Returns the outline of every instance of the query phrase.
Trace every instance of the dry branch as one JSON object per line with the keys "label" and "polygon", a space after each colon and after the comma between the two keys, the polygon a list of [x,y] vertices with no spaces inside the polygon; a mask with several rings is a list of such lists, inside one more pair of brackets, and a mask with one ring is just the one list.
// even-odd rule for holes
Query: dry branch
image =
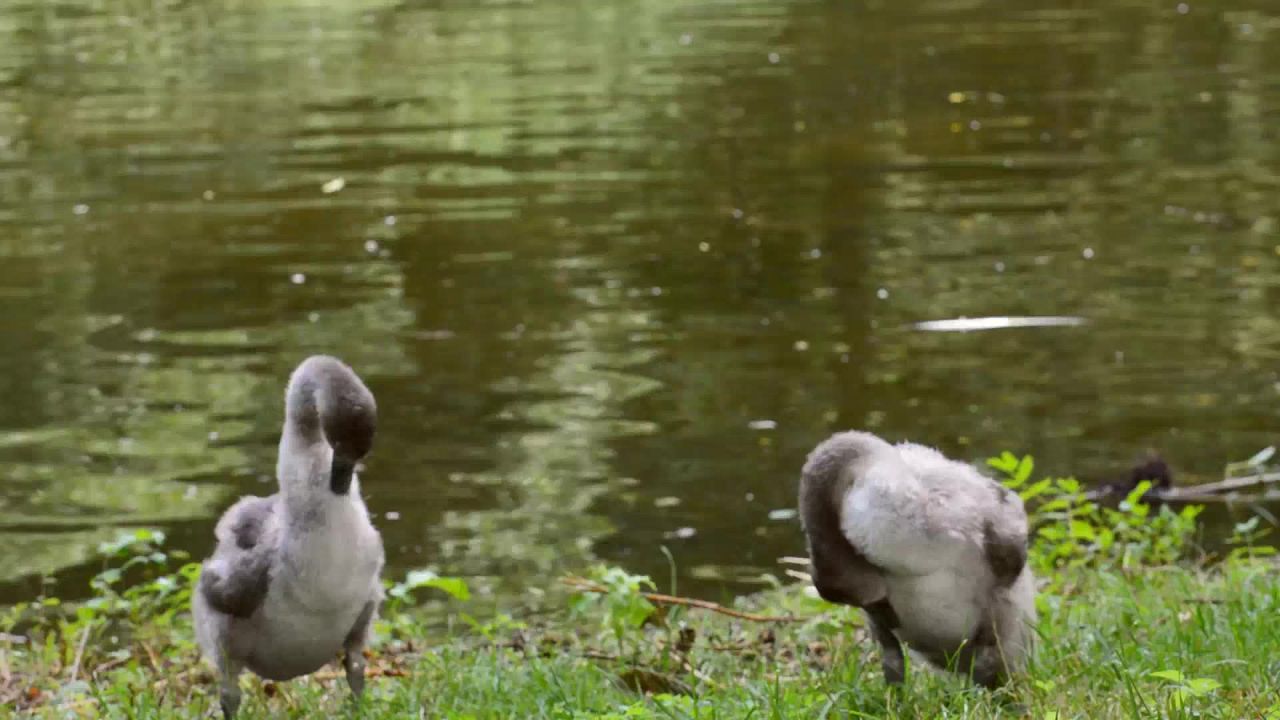
{"label": "dry branch", "polygon": [[[641,596],[654,604],[680,606],[701,609],[748,621],[770,623],[784,623],[797,622],[801,619],[793,616],[770,616],[738,611],[710,601],[642,591]],[[571,576],[562,578],[561,582],[571,587],[584,591],[603,594],[609,592],[605,587],[581,577]]]}

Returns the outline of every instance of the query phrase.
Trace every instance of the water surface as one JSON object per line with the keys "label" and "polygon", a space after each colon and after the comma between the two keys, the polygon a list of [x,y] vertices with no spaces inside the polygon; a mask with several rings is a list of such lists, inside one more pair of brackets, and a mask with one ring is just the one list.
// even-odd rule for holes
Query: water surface
{"label": "water surface", "polygon": [[[747,589],[803,545],[790,509],[802,456],[830,431],[854,426],[930,443],[973,461],[1007,448],[1035,453],[1044,470],[1100,478],[1150,446],[1164,450],[1187,481],[1216,479],[1223,465],[1275,441],[1280,422],[1280,11],[1265,2],[1105,3],[970,2],[578,0],[460,2],[15,0],[0,6],[0,450],[0,601],[32,597],[50,572],[68,596],[83,589],[95,544],[130,526],[164,527],[177,545],[199,555],[211,548],[214,517],[241,494],[270,492],[286,375],[309,352],[336,353],[358,368],[380,399],[381,427],[363,484],[396,573],[417,566],[463,575],[501,600],[599,559],[667,578],[666,545],[678,564],[682,590],[717,596]],[[964,316],[1082,316],[1084,325],[954,333],[917,330],[914,324]],[[1217,511],[1218,525],[1248,510]]]}

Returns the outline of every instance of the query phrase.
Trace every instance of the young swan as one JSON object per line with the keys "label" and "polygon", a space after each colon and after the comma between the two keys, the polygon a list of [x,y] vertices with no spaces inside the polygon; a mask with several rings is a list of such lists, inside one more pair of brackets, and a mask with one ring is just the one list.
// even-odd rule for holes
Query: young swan
{"label": "young swan", "polygon": [[370,451],[377,421],[374,397],[352,369],[333,357],[311,356],[293,371],[286,393],[286,415],[279,447],[277,474],[280,491],[269,497],[243,497],[222,516],[216,527],[217,547],[205,564],[192,602],[197,638],[204,653],[218,669],[222,712],[228,720],[236,714],[241,697],[237,679],[244,667],[269,680],[282,681],[313,672],[343,652],[347,680],[355,697],[363,692],[365,664],[362,651],[382,593],[379,576],[384,560],[381,538],[369,519],[354,471],[357,461]]}
{"label": "young swan", "polygon": [[931,448],[909,443],[894,446],[867,432],[845,432],[833,436],[812,450],[803,468],[799,496],[800,516],[808,544],[814,584],[824,600],[864,608],[872,635],[881,648],[885,681],[896,684],[904,680],[903,642],[934,664],[968,674],[978,684],[992,688],[1023,669],[1033,646],[1034,580],[1026,565],[1028,523],[1020,497],[965,464],[950,460]]}

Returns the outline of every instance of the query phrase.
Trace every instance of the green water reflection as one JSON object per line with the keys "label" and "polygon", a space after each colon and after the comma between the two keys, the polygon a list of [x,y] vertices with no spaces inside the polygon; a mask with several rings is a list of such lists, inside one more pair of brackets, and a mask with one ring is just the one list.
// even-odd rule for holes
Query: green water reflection
{"label": "green water reflection", "polygon": [[[215,515],[239,494],[269,492],[284,377],[307,352],[336,352],[358,368],[380,398],[383,422],[364,485],[396,571],[431,564],[502,598],[600,557],[664,577],[668,545],[686,581],[706,594],[743,588],[801,547],[794,521],[771,511],[792,507],[796,472],[806,450],[832,429],[857,426],[924,441],[973,459],[1006,448],[1036,452],[1044,469],[1100,477],[1148,446],[1161,447],[1190,480],[1274,441],[1280,422],[1280,143],[1280,11],[1263,2],[1115,3],[788,1],[483,2],[19,0],[0,5],[0,376],[0,537],[0,601],[33,595],[44,572],[75,592],[96,543],[133,523],[163,526],[182,548],[206,552]],[[960,334],[913,331],[912,323],[964,315],[1083,315],[1087,325]]]}

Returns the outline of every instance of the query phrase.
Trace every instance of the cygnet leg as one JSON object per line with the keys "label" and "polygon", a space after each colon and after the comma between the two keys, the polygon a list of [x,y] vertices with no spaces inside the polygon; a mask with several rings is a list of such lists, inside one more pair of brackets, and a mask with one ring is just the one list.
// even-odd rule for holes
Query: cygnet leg
{"label": "cygnet leg", "polygon": [[905,678],[905,660],[900,642],[891,630],[898,625],[896,614],[886,599],[863,608],[868,617],[871,634],[881,648],[882,656],[882,667],[886,683],[892,685],[901,684]]}
{"label": "cygnet leg", "polygon": [[347,680],[354,697],[360,699],[364,689],[366,664],[363,652],[368,636],[375,610],[378,602],[371,600],[364,606],[353,627],[344,641],[344,651],[343,664]]}
{"label": "cygnet leg", "polygon": [[1006,681],[1008,675],[1005,660],[993,620],[987,617],[982,623],[972,642],[972,655],[969,668],[973,682],[985,688],[992,689],[999,687]]}
{"label": "cygnet leg", "polygon": [[988,689],[994,689],[1003,685],[1007,676],[1003,657],[998,646],[992,645],[977,650],[972,668],[972,679],[976,684]]}
{"label": "cygnet leg", "polygon": [[239,677],[242,667],[225,657],[218,667],[220,690],[219,696],[221,709],[225,720],[232,720],[236,715],[241,702],[242,695],[239,686]]}

